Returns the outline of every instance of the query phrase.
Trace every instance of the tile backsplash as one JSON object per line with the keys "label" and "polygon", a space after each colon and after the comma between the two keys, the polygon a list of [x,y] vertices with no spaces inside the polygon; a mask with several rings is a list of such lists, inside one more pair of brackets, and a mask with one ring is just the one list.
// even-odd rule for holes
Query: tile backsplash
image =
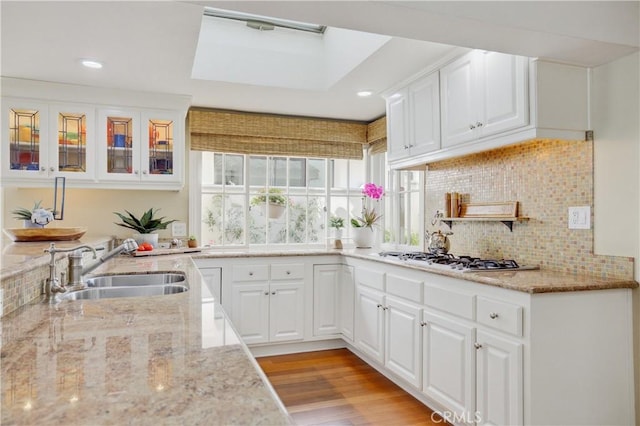
{"label": "tile backsplash", "polygon": [[522,144],[435,163],[429,164],[426,171],[426,229],[431,232],[437,229],[450,230],[445,223],[430,223],[436,211],[444,211],[444,194],[448,192],[460,192],[464,203],[516,201],[520,203],[519,215],[531,218],[525,222],[515,222],[512,233],[502,222],[453,222],[450,252],[488,258],[509,258],[528,265],[537,264],[543,268],[573,273],[582,273],[603,277],[633,279],[633,257],[595,256],[593,252],[593,229],[568,229],[568,208],[574,206],[590,206],[593,216],[593,143],[589,141],[534,140]]}

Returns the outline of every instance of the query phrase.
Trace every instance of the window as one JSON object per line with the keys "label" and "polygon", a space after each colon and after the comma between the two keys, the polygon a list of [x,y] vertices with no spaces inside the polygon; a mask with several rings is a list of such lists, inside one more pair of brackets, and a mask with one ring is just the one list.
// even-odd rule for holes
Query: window
{"label": "window", "polygon": [[194,151],[192,159],[200,167],[193,167],[192,186],[200,194],[199,205],[193,204],[197,213],[191,219],[200,226],[192,226],[192,233],[198,234],[203,244],[217,247],[286,245],[326,247],[333,237],[328,221],[331,216],[344,218],[343,243],[349,244],[351,239],[350,219],[361,215],[363,204],[362,188],[366,182],[373,182],[384,187],[386,194],[375,209],[384,215],[379,223],[379,241],[385,249],[405,249],[420,250],[423,246],[424,222],[423,207],[424,171],[397,171],[388,169],[385,153],[366,156],[364,160],[325,159],[300,157],[266,156]]}
{"label": "window", "polygon": [[364,181],[364,162],[353,160],[333,160],[310,158],[229,154],[210,152],[201,152],[201,209],[202,225],[200,235],[201,240],[211,246],[264,245],[292,244],[297,245],[324,245],[330,236],[327,229],[329,211],[348,219],[350,214],[359,210],[360,188]]}

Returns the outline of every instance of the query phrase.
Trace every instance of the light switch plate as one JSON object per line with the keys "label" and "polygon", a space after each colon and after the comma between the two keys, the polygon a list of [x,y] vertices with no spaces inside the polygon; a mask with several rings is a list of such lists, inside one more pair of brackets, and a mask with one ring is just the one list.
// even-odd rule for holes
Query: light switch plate
{"label": "light switch plate", "polygon": [[186,223],[182,222],[173,222],[172,225],[172,236],[175,237],[186,237],[187,235],[187,228]]}
{"label": "light switch plate", "polygon": [[568,229],[590,229],[591,225],[591,221],[590,206],[580,206],[576,207],[568,207]]}

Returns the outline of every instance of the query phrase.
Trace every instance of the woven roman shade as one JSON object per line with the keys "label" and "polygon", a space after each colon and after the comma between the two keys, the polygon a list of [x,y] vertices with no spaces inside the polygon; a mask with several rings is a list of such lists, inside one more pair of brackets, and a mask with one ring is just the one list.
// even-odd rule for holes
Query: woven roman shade
{"label": "woven roman shade", "polygon": [[386,116],[384,116],[368,124],[367,129],[367,142],[369,145],[369,154],[375,154],[382,153],[387,151],[387,139]]}
{"label": "woven roman shade", "polygon": [[298,156],[328,158],[363,159],[363,146],[367,144],[367,123],[303,117],[285,116],[196,108],[192,108],[189,112],[188,122],[191,139],[191,150],[241,153],[247,154]]}

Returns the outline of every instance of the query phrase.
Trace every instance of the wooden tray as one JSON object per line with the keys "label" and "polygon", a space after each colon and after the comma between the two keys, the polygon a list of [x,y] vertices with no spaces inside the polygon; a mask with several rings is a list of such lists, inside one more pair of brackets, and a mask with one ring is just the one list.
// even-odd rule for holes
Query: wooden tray
{"label": "wooden tray", "polygon": [[459,217],[464,218],[478,217],[491,218],[514,218],[518,216],[518,204],[517,200],[512,202],[475,203],[463,203],[461,209]]}
{"label": "wooden tray", "polygon": [[16,228],[4,229],[5,234],[11,238],[14,242],[59,241],[67,241],[76,240],[82,237],[88,229],[84,227],[64,228],[44,228]]}

